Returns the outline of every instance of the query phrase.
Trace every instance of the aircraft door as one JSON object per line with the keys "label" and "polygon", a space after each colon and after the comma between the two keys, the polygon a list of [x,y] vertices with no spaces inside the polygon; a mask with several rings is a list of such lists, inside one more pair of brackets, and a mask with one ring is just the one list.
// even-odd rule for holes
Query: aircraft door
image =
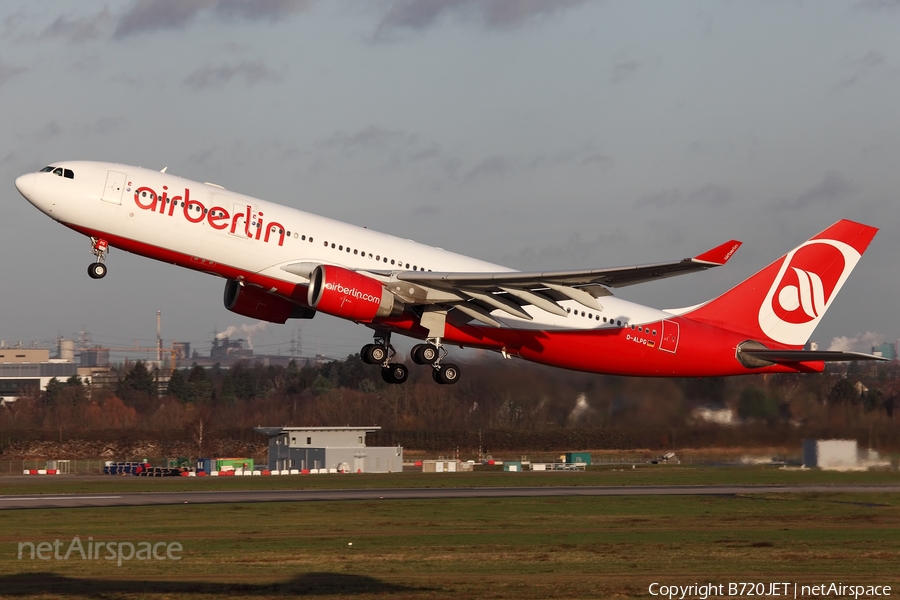
{"label": "aircraft door", "polygon": [[247,215],[251,212],[249,206],[245,203],[233,203],[232,222],[228,230],[231,235],[241,238],[246,239],[251,236],[252,230],[250,221],[248,223]]}
{"label": "aircraft door", "polygon": [[121,204],[122,195],[126,180],[126,174],[116,171],[108,171],[108,175],[101,199],[107,202],[117,204]]}
{"label": "aircraft door", "polygon": [[659,349],[666,352],[675,353],[677,349],[679,339],[680,327],[677,322],[666,320],[662,320],[662,329]]}

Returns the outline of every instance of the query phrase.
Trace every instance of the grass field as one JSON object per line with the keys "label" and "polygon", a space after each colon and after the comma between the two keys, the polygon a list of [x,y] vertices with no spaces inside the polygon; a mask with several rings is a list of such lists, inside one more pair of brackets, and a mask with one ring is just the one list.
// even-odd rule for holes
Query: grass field
{"label": "grass field", "polygon": [[[729,497],[638,497],[489,499],[291,503],[54,510],[0,511],[0,597],[194,598],[345,597],[360,598],[490,598],[499,599],[648,597],[649,583],[675,584],[749,582],[850,583],[900,586],[900,496],[893,494],[772,494]],[[84,541],[179,542],[184,548],[179,561],[125,561],[122,567],[104,559],[34,560],[17,558],[18,543],[61,540],[63,552],[76,534]],[[518,484],[533,484],[542,474],[472,474],[391,476],[394,485],[439,485],[448,481],[496,485],[503,476]],[[566,475],[554,483],[599,483],[622,473],[592,472]],[[735,483],[720,471],[683,473],[693,483]],[[777,470],[738,470],[756,483],[783,482]],[[198,481],[126,479],[143,485],[158,484],[170,489]],[[198,482],[202,485],[257,485],[258,478]],[[649,470],[628,481],[609,479],[605,483],[657,483]],[[351,476],[355,483],[381,481],[372,476]],[[298,481],[342,481],[329,476]],[[667,478],[679,477],[679,470],[664,471]],[[851,479],[868,474],[840,474]]]}
{"label": "grass field", "polygon": [[900,484],[900,472],[893,470],[845,472],[787,469],[766,466],[720,467],[675,465],[637,465],[635,469],[603,467],[592,468],[586,471],[508,473],[496,467],[464,473],[425,474],[418,471],[393,474],[345,474],[263,477],[150,478],[129,476],[0,476],[0,494],[49,494],[219,490],[393,488],[414,487],[458,487],[642,485],[680,485],[789,484]]}

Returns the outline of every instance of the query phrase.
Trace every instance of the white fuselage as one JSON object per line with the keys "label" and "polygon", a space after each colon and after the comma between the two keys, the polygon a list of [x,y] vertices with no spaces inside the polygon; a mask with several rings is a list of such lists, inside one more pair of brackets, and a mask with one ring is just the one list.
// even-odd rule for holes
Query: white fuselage
{"label": "white fuselage", "polygon": [[[50,171],[22,175],[16,184],[22,194],[37,208],[59,222],[94,237],[110,236],[110,243],[151,257],[224,277],[237,273],[253,273],[267,281],[280,281],[292,287],[307,284],[309,279],[281,268],[299,263],[331,264],[362,271],[502,272],[511,269],[437,248],[229,191],[214,184],[196,182],[154,170],[112,163],[84,161],[64,161],[50,166],[71,171],[72,177],[59,176]],[[521,319],[500,310],[491,313],[496,319],[518,329],[600,329],[614,327],[615,320],[632,323],[653,322],[673,315],[612,297],[601,298],[604,318],[571,300],[559,303],[571,311],[567,317],[557,316],[531,306],[524,307],[534,320]],[[115,243],[120,238],[136,244]],[[272,291],[280,291],[277,285],[271,285]]]}

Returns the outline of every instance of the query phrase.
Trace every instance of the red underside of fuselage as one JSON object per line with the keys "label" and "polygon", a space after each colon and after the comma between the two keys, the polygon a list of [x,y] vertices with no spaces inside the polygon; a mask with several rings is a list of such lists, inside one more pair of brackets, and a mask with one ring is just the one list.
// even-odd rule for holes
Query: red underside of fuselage
{"label": "red underside of fuselage", "polygon": [[[663,322],[642,324],[646,333],[628,327],[603,329],[567,330],[513,329],[447,323],[443,343],[504,352],[530,361],[568,369],[618,375],[672,377],[693,377],[772,373],[820,372],[824,370],[824,362],[811,362],[747,369],[736,358],[737,345],[747,340],[746,336],[693,321],[685,317],[674,317],[666,322],[667,330],[676,332],[673,339],[661,340],[664,329]],[[89,237],[103,238],[113,247],[163,262],[256,286],[289,299],[302,306],[307,306],[307,287],[223,264],[207,258],[190,255],[84,227],[63,223],[68,227]],[[414,338],[425,339],[428,335],[412,314],[405,313],[401,316],[381,319],[367,325],[376,325]]]}

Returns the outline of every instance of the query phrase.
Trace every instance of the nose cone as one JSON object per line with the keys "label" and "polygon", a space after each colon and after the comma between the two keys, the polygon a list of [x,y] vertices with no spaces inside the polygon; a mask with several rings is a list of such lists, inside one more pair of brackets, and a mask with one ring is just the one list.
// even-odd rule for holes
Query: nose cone
{"label": "nose cone", "polygon": [[15,185],[18,190],[26,199],[31,200],[37,177],[37,173],[30,173],[21,176],[16,179]]}

